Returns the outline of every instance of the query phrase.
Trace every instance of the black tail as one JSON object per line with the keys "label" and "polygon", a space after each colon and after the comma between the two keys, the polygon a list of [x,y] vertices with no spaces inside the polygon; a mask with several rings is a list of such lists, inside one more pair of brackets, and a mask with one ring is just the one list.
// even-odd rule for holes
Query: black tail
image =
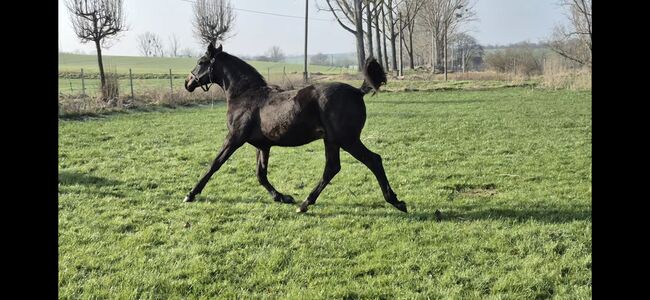
{"label": "black tail", "polygon": [[359,88],[364,95],[374,89],[373,95],[379,90],[380,86],[386,83],[387,81],[386,75],[382,67],[375,58],[371,56],[366,60],[363,72],[364,76],[364,81],[361,87]]}

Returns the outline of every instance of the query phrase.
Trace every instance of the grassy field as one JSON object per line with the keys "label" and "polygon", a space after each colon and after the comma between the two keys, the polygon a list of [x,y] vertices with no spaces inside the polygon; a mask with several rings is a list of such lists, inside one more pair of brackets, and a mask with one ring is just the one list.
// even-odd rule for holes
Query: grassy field
{"label": "grassy field", "polygon": [[[59,295],[61,299],[94,298],[142,299],[283,298],[325,299],[390,298],[413,299],[441,298],[464,299],[587,299],[592,297],[591,146],[591,93],[523,88],[500,88],[481,91],[457,91],[386,93],[366,98],[368,118],[361,138],[370,149],[382,155],[388,177],[398,197],[408,203],[408,215],[385,203],[373,174],[346,152],[341,153],[342,169],[306,215],[295,214],[295,206],[274,203],[255,178],[255,151],[249,144],[240,148],[211,180],[195,204],[180,201],[207,168],[226,135],[225,105],[115,114],[87,120],[59,120]],[[272,148],[268,177],[278,190],[303,200],[321,176],[324,165],[323,145],[320,141],[298,148]],[[443,212],[439,223],[433,214],[436,210]]]}
{"label": "grassy field", "polygon": [[[168,74],[170,68],[175,75],[176,73],[188,74],[196,65],[198,58],[141,57],[129,56],[103,56],[104,65],[107,70],[115,68],[118,73],[123,73],[128,74],[130,67],[133,74],[155,73]],[[83,55],[64,53],[59,53],[58,63],[60,72],[79,72],[82,67],[86,73],[99,73],[96,55]],[[266,74],[270,70],[271,73],[283,73],[283,67],[286,67],[286,72],[290,73],[294,72],[302,74],[304,68],[303,64],[276,62],[247,61],[261,73]],[[337,74],[341,73],[341,68],[337,68],[315,65],[308,65],[309,72],[318,72],[328,74]]]}
{"label": "grassy field", "polygon": [[[146,91],[152,89],[164,89],[169,90],[169,79],[159,79],[155,78],[143,79],[141,75],[162,74],[169,74],[170,67],[174,76],[181,74],[181,78],[173,78],[172,84],[176,90],[183,90],[183,78],[195,67],[197,58],[140,57],[118,56],[104,56],[103,58],[106,70],[113,70],[121,74],[128,74],[130,67],[135,78],[133,81],[134,93]],[[278,62],[247,61],[254,67],[267,79],[274,83],[279,84],[283,82],[283,72],[285,68],[290,81],[299,83],[304,68],[302,64]],[[83,55],[63,53],[59,53],[59,72],[68,72],[79,73],[82,67],[86,76],[95,76],[98,71],[96,56],[92,55]],[[59,92],[68,95],[74,95],[81,94],[82,88],[82,79],[71,78],[63,78],[60,73],[59,82]],[[355,71],[339,68],[315,65],[310,65],[308,70],[312,73],[320,73],[329,75],[355,73]],[[99,78],[86,78],[84,82],[87,95],[95,95],[99,93]],[[130,83],[128,79],[120,79],[120,87],[124,95],[130,95]]]}
{"label": "grassy field", "polygon": [[[537,82],[533,80],[529,80],[517,82],[498,80],[451,80],[447,81],[441,80],[389,80],[385,86],[382,86],[382,90],[395,92],[420,90],[424,91],[445,90],[481,90],[515,86],[535,85]],[[161,90],[168,92],[170,88],[170,83],[169,79],[133,79],[134,93],[139,93],[151,90]],[[69,95],[76,95],[81,93],[82,89],[82,84],[81,79],[73,79],[59,78],[59,93]],[[346,79],[345,76],[334,75],[332,76],[312,76],[312,82],[333,81],[344,82],[357,87],[361,86],[363,80],[353,79]],[[285,79],[279,74],[272,74],[268,83],[277,84],[282,86],[286,83],[300,84],[302,82],[301,78],[294,76],[289,76]],[[98,94],[100,90],[100,83],[99,79],[84,79],[86,93],[92,95]],[[130,95],[131,82],[127,79],[119,79],[120,95]],[[172,83],[173,89],[176,91],[184,92],[183,79],[173,78]],[[268,75],[262,75],[267,79]]]}

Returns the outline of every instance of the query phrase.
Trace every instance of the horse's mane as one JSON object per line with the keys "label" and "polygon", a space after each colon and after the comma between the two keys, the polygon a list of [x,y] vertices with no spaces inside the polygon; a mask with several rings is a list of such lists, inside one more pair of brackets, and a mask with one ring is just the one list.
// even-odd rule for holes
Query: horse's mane
{"label": "horse's mane", "polygon": [[233,80],[230,87],[231,93],[234,95],[240,95],[248,90],[268,86],[262,75],[252,66],[239,58],[224,52],[220,52],[217,56],[219,60],[224,66],[224,73]]}

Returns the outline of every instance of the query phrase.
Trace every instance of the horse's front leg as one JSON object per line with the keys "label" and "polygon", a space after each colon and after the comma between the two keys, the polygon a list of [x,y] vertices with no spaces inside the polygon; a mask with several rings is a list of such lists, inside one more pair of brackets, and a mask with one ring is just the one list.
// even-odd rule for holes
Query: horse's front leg
{"label": "horse's front leg", "polygon": [[185,198],[183,202],[192,202],[197,194],[200,194],[203,189],[211,177],[236,150],[243,145],[243,139],[239,136],[229,134],[226,138],[222,147],[216,158],[213,161],[210,168],[202,177],[193,189],[189,193]]}

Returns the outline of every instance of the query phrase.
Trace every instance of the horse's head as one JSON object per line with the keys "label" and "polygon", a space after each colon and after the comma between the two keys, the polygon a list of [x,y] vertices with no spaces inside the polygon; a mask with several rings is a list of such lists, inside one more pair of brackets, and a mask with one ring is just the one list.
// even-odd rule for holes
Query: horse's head
{"label": "horse's head", "polygon": [[195,68],[189,74],[185,81],[185,87],[189,92],[193,92],[199,85],[206,92],[209,88],[209,84],[214,83],[221,83],[220,79],[221,75],[217,66],[219,64],[216,60],[217,55],[222,52],[222,46],[215,48],[214,44],[210,43],[205,54],[199,59]]}

